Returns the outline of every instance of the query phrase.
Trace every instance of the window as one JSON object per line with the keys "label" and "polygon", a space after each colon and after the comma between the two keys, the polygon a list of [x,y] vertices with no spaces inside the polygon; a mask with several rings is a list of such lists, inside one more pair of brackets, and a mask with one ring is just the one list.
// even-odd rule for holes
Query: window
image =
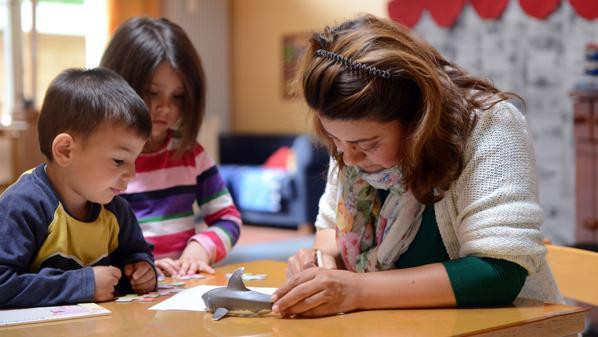
{"label": "window", "polygon": [[[33,100],[35,107],[40,108],[44,93],[51,80],[64,69],[72,67],[96,67],[107,40],[106,0],[35,0],[36,34],[32,34],[33,21],[32,16],[33,10],[31,1],[23,0],[20,7],[22,36],[21,42],[22,52],[23,75],[22,82],[25,99]],[[6,46],[4,33],[8,23],[8,13],[7,9],[10,2],[20,0],[0,0],[0,37],[2,41],[0,45],[1,55],[0,75],[2,79],[0,86],[0,103],[6,100],[7,88],[5,84],[8,80],[5,68]]]}
{"label": "window", "polygon": [[[41,106],[46,89],[53,78],[66,68],[77,67],[97,67],[108,37],[107,0],[0,0],[0,142],[11,142],[6,135],[10,133],[2,131],[19,129],[24,124],[14,120],[13,116],[26,101],[31,102],[37,111]],[[2,172],[17,172],[30,167],[21,167],[20,163],[14,163],[18,155],[13,153],[17,147],[0,144],[0,185],[4,181]],[[9,26],[10,22],[18,20],[11,20],[10,14],[18,15],[21,25],[17,29],[17,42],[13,44],[7,33],[15,25]],[[17,62],[22,64],[22,71],[14,74],[11,69],[16,69],[9,62],[14,58],[7,56],[12,55],[19,55]],[[14,98],[14,91],[23,93],[23,99]],[[35,23],[34,34],[31,29]],[[24,142],[35,142],[29,139]],[[19,141],[24,137],[18,136]],[[11,176],[8,180],[16,178]],[[34,23],[33,14],[36,19]]]}

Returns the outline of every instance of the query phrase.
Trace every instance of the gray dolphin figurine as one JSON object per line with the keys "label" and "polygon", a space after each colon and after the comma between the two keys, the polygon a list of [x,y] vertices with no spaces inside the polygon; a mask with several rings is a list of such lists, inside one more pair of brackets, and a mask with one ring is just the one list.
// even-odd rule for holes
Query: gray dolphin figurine
{"label": "gray dolphin figurine", "polygon": [[221,287],[213,289],[203,294],[202,298],[209,311],[213,312],[212,320],[219,320],[227,314],[254,314],[258,315],[272,311],[272,306],[271,295],[265,294],[250,290],[243,284],[242,276],[245,268],[241,267],[232,274],[226,287]]}

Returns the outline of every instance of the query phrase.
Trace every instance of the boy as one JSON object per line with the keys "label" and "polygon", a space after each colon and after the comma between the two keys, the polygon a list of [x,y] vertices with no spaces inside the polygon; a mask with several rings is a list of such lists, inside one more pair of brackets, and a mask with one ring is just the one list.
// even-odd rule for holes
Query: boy
{"label": "boy", "polygon": [[137,293],[146,293],[156,287],[156,274],[150,247],[145,241],[135,216],[123,199],[115,196],[126,189],[128,183],[135,175],[135,161],[151,132],[151,120],[144,102],[119,75],[107,69],[96,68],[89,70],[69,69],[60,74],[50,85],[45,97],[38,123],[40,149],[47,159],[46,163],[26,172],[0,196],[0,308],[43,306],[90,301],[105,301],[114,298],[115,287],[125,290],[130,287]]}

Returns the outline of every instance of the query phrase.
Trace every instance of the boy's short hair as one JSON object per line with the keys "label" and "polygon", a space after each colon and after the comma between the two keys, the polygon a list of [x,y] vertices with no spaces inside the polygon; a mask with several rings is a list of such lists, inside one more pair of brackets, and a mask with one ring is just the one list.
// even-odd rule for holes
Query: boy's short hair
{"label": "boy's short hair", "polygon": [[38,132],[40,149],[49,161],[53,161],[52,144],[57,135],[64,132],[86,139],[92,135],[100,125],[106,122],[115,125],[121,125],[136,131],[139,136],[145,139],[149,138],[151,134],[151,117],[144,102],[120,75],[106,68],[100,67],[86,70],[73,68],[65,70],[52,81],[46,92],[38,122]]}

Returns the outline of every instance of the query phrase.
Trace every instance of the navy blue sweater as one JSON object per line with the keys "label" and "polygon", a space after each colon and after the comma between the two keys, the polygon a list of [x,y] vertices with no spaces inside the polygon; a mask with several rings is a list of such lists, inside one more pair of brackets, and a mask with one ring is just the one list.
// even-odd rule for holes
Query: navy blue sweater
{"label": "navy blue sweater", "polygon": [[[92,266],[117,266],[122,270],[125,264],[145,260],[153,266],[153,259],[150,245],[144,240],[141,230],[133,212],[122,198],[116,197],[107,205],[92,204],[89,218],[84,221],[76,219],[66,211],[54,191],[42,164],[36,168],[25,173],[0,196],[0,308],[43,306],[92,301],[95,293],[95,284]],[[130,284],[124,275],[117,288],[123,291],[130,290]]]}

